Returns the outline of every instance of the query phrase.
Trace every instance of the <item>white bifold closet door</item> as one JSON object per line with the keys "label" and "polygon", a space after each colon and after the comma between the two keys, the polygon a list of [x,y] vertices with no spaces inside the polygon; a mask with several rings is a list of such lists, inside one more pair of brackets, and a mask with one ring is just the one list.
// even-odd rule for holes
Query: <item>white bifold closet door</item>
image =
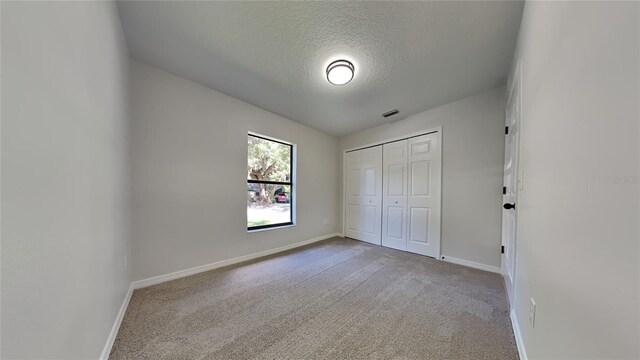
{"label": "white bifold closet door", "polygon": [[375,244],[380,245],[381,241],[381,219],[382,197],[382,145],[350,152],[346,154],[346,189],[346,223],[345,236]]}
{"label": "white bifold closet door", "polygon": [[407,145],[408,141],[406,139],[400,141],[389,143],[383,145],[383,200],[382,245],[387,247],[407,251],[407,189],[408,185],[407,174]]}
{"label": "white bifold closet door", "polygon": [[440,250],[440,204],[441,182],[441,149],[439,132],[395,142],[384,144],[383,178],[382,241],[382,245],[397,249],[434,257],[439,256]]}

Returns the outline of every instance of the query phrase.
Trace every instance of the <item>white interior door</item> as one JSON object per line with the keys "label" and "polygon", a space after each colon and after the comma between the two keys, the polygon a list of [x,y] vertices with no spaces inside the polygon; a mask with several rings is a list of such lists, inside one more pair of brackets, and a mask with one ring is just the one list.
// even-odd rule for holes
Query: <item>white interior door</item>
{"label": "white interior door", "polygon": [[517,68],[509,91],[509,95],[505,117],[506,126],[505,137],[505,155],[503,199],[502,234],[502,242],[503,250],[501,266],[510,303],[513,304],[515,265],[516,231],[517,221],[517,193],[519,189],[518,170],[518,150],[520,115],[521,104],[520,103],[520,82],[518,68]]}
{"label": "white interior door", "polygon": [[407,189],[408,185],[407,174],[407,140],[402,140],[383,145],[383,199],[382,222],[382,245],[387,247],[407,251]]}
{"label": "white interior door", "polygon": [[348,237],[380,245],[381,241],[382,175],[382,145],[350,152],[346,154],[346,202],[345,206],[346,214],[346,226],[345,235]]}
{"label": "white interior door", "polygon": [[407,200],[407,251],[429,256],[436,257],[440,256],[440,233],[441,173],[441,146],[440,133],[438,132],[408,139],[407,156],[408,189]]}

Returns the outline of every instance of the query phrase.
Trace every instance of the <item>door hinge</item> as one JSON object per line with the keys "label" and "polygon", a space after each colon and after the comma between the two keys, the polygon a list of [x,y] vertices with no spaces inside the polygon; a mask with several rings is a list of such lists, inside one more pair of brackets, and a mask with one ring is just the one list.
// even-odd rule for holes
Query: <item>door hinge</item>
{"label": "door hinge", "polygon": [[505,195],[506,195],[507,191],[507,187],[505,187],[503,186],[502,190],[502,194]]}
{"label": "door hinge", "polygon": [[509,127],[507,126],[505,126],[505,135],[508,135],[509,133]]}
{"label": "door hinge", "polygon": [[504,254],[504,246],[501,246],[501,254]]}

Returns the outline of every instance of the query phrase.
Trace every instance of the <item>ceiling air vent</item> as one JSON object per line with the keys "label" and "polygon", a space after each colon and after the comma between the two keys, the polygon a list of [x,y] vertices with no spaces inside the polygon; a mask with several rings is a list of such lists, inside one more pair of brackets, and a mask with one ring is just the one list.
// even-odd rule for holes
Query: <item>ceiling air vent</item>
{"label": "ceiling air vent", "polygon": [[395,115],[399,113],[399,110],[395,109],[394,109],[392,110],[391,110],[382,114],[383,117],[386,118],[390,117],[391,116]]}

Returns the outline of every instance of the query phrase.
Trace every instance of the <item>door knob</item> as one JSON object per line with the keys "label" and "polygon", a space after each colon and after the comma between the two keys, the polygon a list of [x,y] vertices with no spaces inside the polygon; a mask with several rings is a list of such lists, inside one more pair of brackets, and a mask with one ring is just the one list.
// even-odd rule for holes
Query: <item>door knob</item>
{"label": "door knob", "polygon": [[503,208],[508,210],[511,209],[515,209],[515,203],[511,204],[509,203],[505,203],[503,206]]}

